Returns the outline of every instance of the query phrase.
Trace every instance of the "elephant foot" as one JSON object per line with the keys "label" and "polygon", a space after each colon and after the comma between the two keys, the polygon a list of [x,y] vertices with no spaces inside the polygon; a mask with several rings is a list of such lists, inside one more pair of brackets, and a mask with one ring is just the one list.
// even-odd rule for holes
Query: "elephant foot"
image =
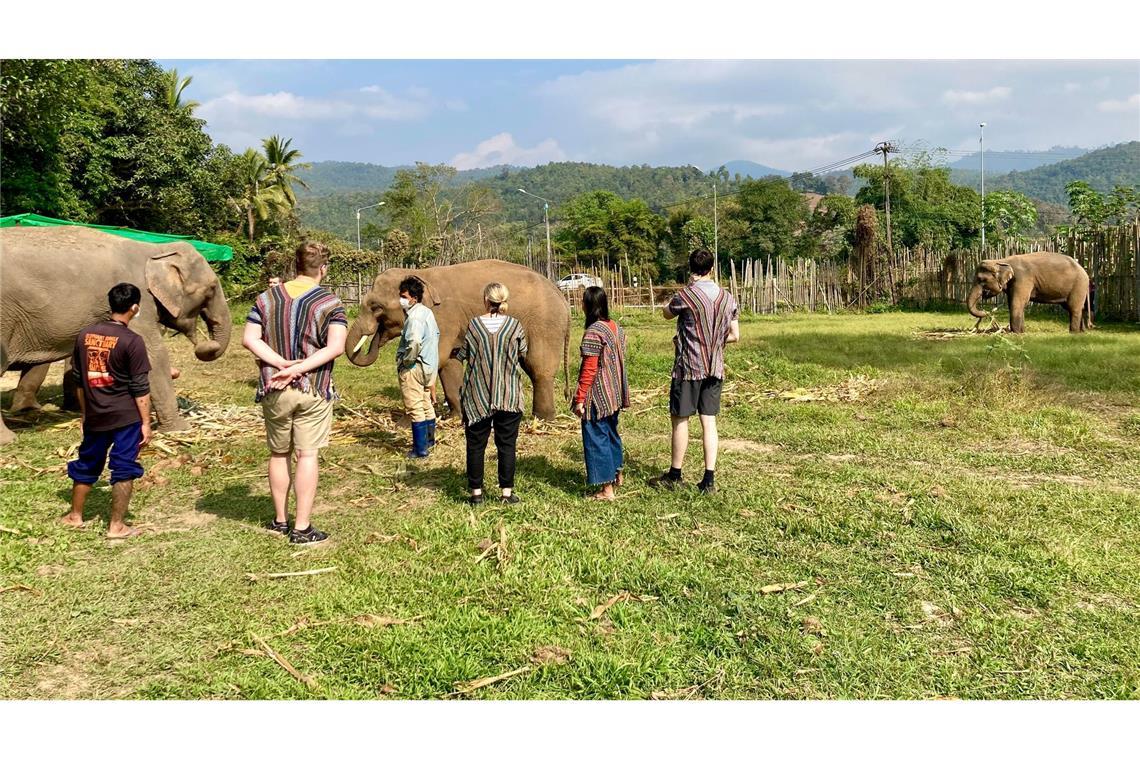
{"label": "elephant foot", "polygon": [[168,420],[159,420],[157,429],[166,432],[173,432],[190,430],[192,426],[186,419],[180,416],[176,416],[172,419]]}
{"label": "elephant foot", "polygon": [[9,412],[13,414],[30,411],[40,411],[42,408],[38,402],[34,395],[29,396],[21,394],[14,395],[10,407]]}

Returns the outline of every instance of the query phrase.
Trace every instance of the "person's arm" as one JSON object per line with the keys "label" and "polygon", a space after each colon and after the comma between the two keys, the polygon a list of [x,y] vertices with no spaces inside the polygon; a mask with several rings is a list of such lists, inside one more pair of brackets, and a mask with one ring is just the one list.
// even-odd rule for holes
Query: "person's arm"
{"label": "person's arm", "polygon": [[286,387],[294,380],[302,375],[334,360],[344,353],[347,334],[347,325],[339,322],[329,324],[326,345],[303,360],[281,369],[271,377],[270,388],[274,390],[280,390]]}
{"label": "person's arm", "polygon": [[520,360],[524,360],[528,352],[528,343],[526,333],[520,322],[518,333],[519,347],[519,356]]}
{"label": "person's arm", "polygon": [[400,366],[403,369],[409,369],[413,367],[421,352],[426,331],[423,321],[418,319],[408,321],[406,338],[407,342],[406,349],[401,357]]}
{"label": "person's arm", "polygon": [[263,340],[262,324],[247,321],[244,328],[242,345],[265,364],[282,369],[298,362],[296,360],[286,360]]}
{"label": "person's arm", "polygon": [[85,400],[83,387],[84,385],[84,377],[80,362],[85,360],[85,356],[77,344],[73,352],[71,370],[75,382],[77,398],[80,410],[81,422],[85,421]]}
{"label": "person's arm", "polygon": [[663,305],[662,310],[663,315],[666,320],[671,320],[677,317],[681,311],[685,308],[684,303],[679,294],[675,294],[672,298]]}
{"label": "person's arm", "polygon": [[578,417],[583,417],[585,413],[584,403],[596,378],[598,367],[599,357],[595,355],[584,356],[580,371],[578,386],[573,401],[572,410]]}
{"label": "person's arm", "polygon": [[730,323],[730,327],[728,336],[725,343],[733,343],[738,342],[740,338],[739,325],[739,319],[733,319]]}
{"label": "person's arm", "polygon": [[150,420],[150,395],[148,391],[145,395],[133,397],[135,401],[142,423],[142,439],[141,446],[144,447],[148,445],[151,439],[152,435]]}

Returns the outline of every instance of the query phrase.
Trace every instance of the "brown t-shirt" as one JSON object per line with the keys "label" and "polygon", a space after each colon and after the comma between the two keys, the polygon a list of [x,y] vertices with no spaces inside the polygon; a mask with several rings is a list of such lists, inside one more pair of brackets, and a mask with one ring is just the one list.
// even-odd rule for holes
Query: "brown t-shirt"
{"label": "brown t-shirt", "polygon": [[77,336],[73,358],[73,365],[84,395],[85,409],[84,429],[95,432],[111,430],[142,421],[134,398],[150,392],[144,383],[139,382],[140,377],[145,378],[151,369],[143,339],[119,321],[107,320],[85,329]]}

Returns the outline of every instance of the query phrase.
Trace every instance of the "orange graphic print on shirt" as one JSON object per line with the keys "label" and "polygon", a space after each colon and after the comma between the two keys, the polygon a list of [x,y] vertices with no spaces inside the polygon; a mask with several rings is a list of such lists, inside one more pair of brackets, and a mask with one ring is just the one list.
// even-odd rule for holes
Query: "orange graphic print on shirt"
{"label": "orange graphic print on shirt", "polygon": [[94,334],[87,334],[84,341],[87,365],[87,379],[89,387],[105,387],[113,385],[114,380],[108,370],[108,361],[111,350],[117,345],[119,337]]}

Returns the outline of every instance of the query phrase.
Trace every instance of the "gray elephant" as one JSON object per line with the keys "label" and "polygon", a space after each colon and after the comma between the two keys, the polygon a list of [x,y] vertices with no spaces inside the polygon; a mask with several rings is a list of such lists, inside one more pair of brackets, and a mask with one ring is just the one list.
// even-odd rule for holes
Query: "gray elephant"
{"label": "gray elephant", "polygon": [[[161,428],[184,429],[188,423],[179,415],[171,377],[169,354],[162,340],[161,326],[183,333],[195,346],[196,358],[210,362],[225,353],[232,329],[231,315],[219,280],[203,257],[189,243],[150,244],[83,227],[0,228],[0,370],[25,369],[71,356],[77,334],[87,326],[108,317],[107,291],[119,282],[132,282],[144,292],[139,314],[129,326],[143,337],[153,369],[150,376],[152,403]],[[0,444],[15,439],[0,419]],[[205,321],[209,339],[198,336],[198,319]]]}
{"label": "gray elephant", "polygon": [[[440,367],[439,375],[448,404],[453,411],[459,409],[459,392],[462,382],[463,368],[461,363],[450,358],[453,351],[461,346],[470,320],[483,312],[483,289],[486,284],[498,281],[510,290],[509,313],[520,321],[527,334],[529,349],[522,366],[534,385],[533,410],[536,417],[551,419],[555,417],[554,386],[559,363],[568,366],[569,334],[569,309],[566,299],[552,282],[526,267],[498,260],[480,260],[459,264],[421,269],[388,269],[377,276],[369,293],[363,298],[359,315],[350,328],[346,342],[346,355],[357,366],[369,366],[376,360],[380,346],[401,334],[405,314],[399,304],[398,284],[407,276],[417,276],[425,283],[424,304],[433,310],[440,331],[439,346]],[[361,350],[368,336],[373,336],[367,352]]]}
{"label": "gray elephant", "polygon": [[1070,332],[1080,332],[1092,326],[1091,311],[1088,301],[1089,289],[1089,278],[1083,267],[1072,257],[1054,252],[1037,252],[981,261],[977,269],[973,286],[968,295],[966,305],[970,314],[980,319],[988,315],[976,306],[982,297],[992,297],[1004,292],[1007,296],[1010,313],[1010,331],[1021,334],[1025,329],[1024,314],[1027,303],[1060,304],[1069,312]]}

